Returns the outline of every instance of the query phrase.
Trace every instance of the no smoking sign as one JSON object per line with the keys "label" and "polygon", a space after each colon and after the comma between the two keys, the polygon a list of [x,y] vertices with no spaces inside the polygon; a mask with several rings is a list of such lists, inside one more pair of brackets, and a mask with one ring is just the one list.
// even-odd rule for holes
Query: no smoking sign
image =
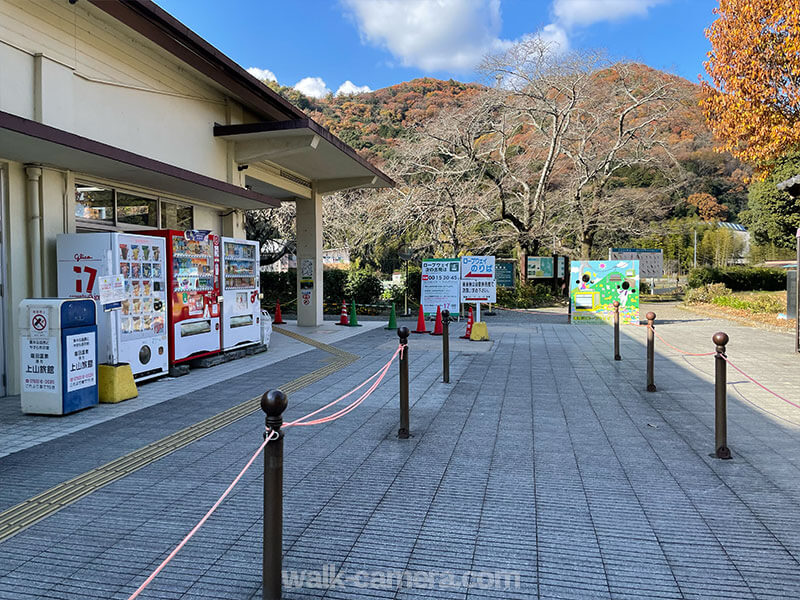
{"label": "no smoking sign", "polygon": [[46,308],[29,307],[30,336],[43,337],[47,337],[49,334],[48,311]]}

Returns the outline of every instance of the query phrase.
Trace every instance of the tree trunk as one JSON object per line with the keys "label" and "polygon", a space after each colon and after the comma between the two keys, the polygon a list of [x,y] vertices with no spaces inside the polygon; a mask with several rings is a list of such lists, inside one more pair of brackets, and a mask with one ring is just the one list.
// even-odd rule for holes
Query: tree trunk
{"label": "tree trunk", "polygon": [[582,237],[581,246],[581,260],[589,260],[592,252],[595,234],[594,231],[585,231]]}

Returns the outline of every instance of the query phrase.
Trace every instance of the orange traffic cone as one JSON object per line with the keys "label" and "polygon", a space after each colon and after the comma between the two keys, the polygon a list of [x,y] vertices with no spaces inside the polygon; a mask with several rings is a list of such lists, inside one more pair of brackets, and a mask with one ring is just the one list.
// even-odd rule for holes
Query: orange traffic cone
{"label": "orange traffic cone", "polygon": [[276,308],[273,320],[273,324],[286,324],[286,322],[282,320],[282,316],[280,304],[279,299],[276,304]]}
{"label": "orange traffic cone", "polygon": [[437,306],[436,320],[434,329],[431,333],[431,335],[443,335],[443,326],[441,306]]}
{"label": "orange traffic cone", "polygon": [[340,320],[336,325],[348,326],[350,325],[345,301],[343,299],[342,303],[342,307],[341,311]]}
{"label": "orange traffic cone", "polygon": [[470,305],[468,315],[466,332],[464,336],[460,336],[460,339],[470,339],[471,334],[474,320],[473,317],[473,310]]}
{"label": "orange traffic cone", "polygon": [[419,307],[417,329],[411,333],[428,333],[426,329],[424,314],[423,307],[421,304]]}

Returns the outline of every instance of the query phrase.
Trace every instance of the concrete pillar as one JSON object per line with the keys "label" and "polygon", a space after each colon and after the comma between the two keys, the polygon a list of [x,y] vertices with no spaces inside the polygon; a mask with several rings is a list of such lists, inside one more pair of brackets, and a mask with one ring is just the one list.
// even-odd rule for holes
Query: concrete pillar
{"label": "concrete pillar", "polygon": [[316,193],[316,189],[312,189],[311,199],[296,199],[297,282],[297,304],[298,326],[320,326],[323,321],[323,307],[322,220],[322,197]]}
{"label": "concrete pillar", "polygon": [[243,211],[233,210],[223,214],[221,218],[221,232],[223,236],[241,239],[246,239],[245,220],[245,215]]}

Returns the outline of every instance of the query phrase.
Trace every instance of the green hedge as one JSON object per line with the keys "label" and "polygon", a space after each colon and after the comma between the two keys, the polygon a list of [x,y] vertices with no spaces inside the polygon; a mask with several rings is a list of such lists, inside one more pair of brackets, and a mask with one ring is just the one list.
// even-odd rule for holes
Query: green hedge
{"label": "green hedge", "polygon": [[539,283],[528,283],[521,285],[518,284],[515,288],[497,288],[497,302],[498,306],[510,308],[533,308],[539,306],[551,305],[556,301],[556,297],[552,295],[552,290],[550,285]]}
{"label": "green hedge", "polygon": [[710,284],[721,283],[731,290],[736,291],[750,291],[754,290],[775,291],[786,289],[786,271],[782,269],[758,267],[742,267],[721,268],[713,267],[700,267],[691,270],[688,279],[688,285],[692,288],[698,288]]}
{"label": "green hedge", "polygon": [[[323,271],[323,300],[326,305],[335,305],[340,306],[342,301],[350,302],[353,298],[359,304],[376,304],[380,299],[383,289],[380,279],[373,273],[358,269],[346,270],[331,269]],[[297,279],[296,269],[291,269],[287,272],[261,272],[261,291],[263,295],[263,305],[273,311],[277,301],[291,310],[295,310],[293,302],[297,299]]]}

